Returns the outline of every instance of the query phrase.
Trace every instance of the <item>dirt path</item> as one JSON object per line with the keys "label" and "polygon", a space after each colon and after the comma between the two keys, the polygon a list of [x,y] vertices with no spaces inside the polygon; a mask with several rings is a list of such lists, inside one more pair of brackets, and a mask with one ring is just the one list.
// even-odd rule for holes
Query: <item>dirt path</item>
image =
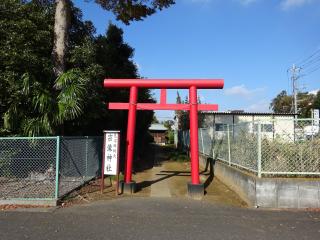
{"label": "dirt path", "polygon": [[[151,146],[144,156],[147,163],[147,164],[142,161],[140,163],[139,171],[133,175],[133,179],[137,184],[137,192],[131,197],[144,197],[167,198],[180,198],[187,199],[187,184],[190,180],[190,165],[189,161],[174,161],[170,159],[170,156],[174,150],[158,146]],[[106,177],[105,182],[105,189],[103,194],[100,193],[100,185],[99,180],[93,182],[70,194],[64,201],[64,205],[66,206],[103,200],[119,199],[128,196],[124,195],[115,196],[115,184],[111,184],[110,179]],[[240,207],[246,206],[246,204],[231,190],[216,178],[210,179],[210,172],[205,172],[201,169],[202,171],[200,176],[201,182],[208,182],[205,191],[207,192],[202,200],[219,205],[224,205]],[[145,170],[140,167],[142,165],[147,166]],[[150,160],[148,164],[146,160]]]}
{"label": "dirt path", "polygon": [[[155,157],[158,161],[158,164],[152,168],[136,174],[134,176],[134,180],[137,182],[139,191],[137,195],[156,197],[187,197],[187,184],[190,180],[190,162],[185,162],[173,161],[169,159],[169,154],[160,147],[155,147],[154,153]],[[213,178],[212,182],[206,187],[206,195],[204,196],[204,200],[218,204],[236,206],[245,206],[246,204],[232,191],[225,185],[216,178]],[[202,172],[201,181],[204,182],[210,177],[209,172]]]}

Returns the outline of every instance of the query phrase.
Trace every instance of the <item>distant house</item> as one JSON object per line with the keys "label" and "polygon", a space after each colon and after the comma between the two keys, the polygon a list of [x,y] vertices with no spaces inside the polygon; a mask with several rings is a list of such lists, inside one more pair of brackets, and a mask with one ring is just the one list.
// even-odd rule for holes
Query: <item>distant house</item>
{"label": "distant house", "polygon": [[167,141],[166,136],[167,138],[167,133],[168,129],[162,124],[151,124],[151,126],[149,128],[149,132],[153,138],[155,143],[159,144],[160,145],[165,145]]}
{"label": "distant house", "polygon": [[227,129],[227,125],[234,126],[234,131],[240,128],[235,126],[246,126],[242,124],[246,124],[248,132],[257,132],[257,123],[260,122],[261,126],[261,133],[264,136],[272,139],[278,135],[284,136],[288,139],[294,139],[295,128],[294,123],[295,114],[289,113],[262,113],[246,112],[237,110],[239,111],[217,112],[209,112],[203,113],[204,119],[202,126],[204,128],[212,129],[211,134],[217,137],[221,136],[222,137]]}

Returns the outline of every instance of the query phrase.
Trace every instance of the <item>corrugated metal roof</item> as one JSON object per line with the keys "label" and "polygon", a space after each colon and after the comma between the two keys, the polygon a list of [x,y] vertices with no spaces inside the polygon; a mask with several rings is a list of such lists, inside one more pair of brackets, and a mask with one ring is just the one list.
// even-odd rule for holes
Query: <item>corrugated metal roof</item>
{"label": "corrugated metal roof", "polygon": [[219,115],[239,115],[258,116],[293,116],[298,115],[300,114],[288,113],[281,113],[263,112],[231,112],[227,111],[225,112],[202,112],[202,114]]}
{"label": "corrugated metal roof", "polygon": [[160,131],[164,131],[169,130],[162,124],[151,124],[151,127],[150,125],[149,130]]}

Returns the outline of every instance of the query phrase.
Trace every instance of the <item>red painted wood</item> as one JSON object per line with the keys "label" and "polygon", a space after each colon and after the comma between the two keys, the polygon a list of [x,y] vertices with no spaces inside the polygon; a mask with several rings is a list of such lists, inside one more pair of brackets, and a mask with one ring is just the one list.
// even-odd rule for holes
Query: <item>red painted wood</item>
{"label": "red painted wood", "polygon": [[188,89],[192,86],[194,86],[198,89],[222,89],[224,85],[224,80],[220,79],[174,79],[170,80],[166,79],[104,79],[104,88],[128,88],[134,86],[140,88],[144,88],[159,89],[163,88],[170,89]]}
{"label": "red painted wood", "polygon": [[134,142],[135,138],[136,118],[136,112],[137,104],[136,106],[138,95],[138,88],[134,86],[133,85],[130,89],[130,97],[129,102],[130,100],[128,116],[127,133],[127,139],[126,137],[127,142],[126,147],[127,147],[126,152],[127,153],[126,166],[125,182],[129,184],[132,180],[132,164],[133,160]]}
{"label": "red painted wood", "polygon": [[198,104],[198,111],[218,111],[219,109],[219,108],[218,104]]}
{"label": "red painted wood", "polygon": [[[189,111],[191,105],[187,104],[164,104],[144,103],[137,103],[137,110],[180,110]],[[128,110],[129,108],[129,103],[109,103],[108,105],[108,109],[117,110]],[[216,104],[199,104],[198,106],[198,110],[201,111],[218,111],[218,105]]]}
{"label": "red painted wood", "polygon": [[[198,111],[218,111],[218,105],[214,104],[202,104],[198,105],[197,100],[197,89],[222,89],[224,85],[224,81],[221,79],[170,79],[172,80],[164,79],[104,79],[104,88],[130,88],[130,98],[129,103],[109,103],[109,109],[129,109],[128,118],[127,143],[125,177],[125,182],[129,184],[132,180],[132,165],[135,133],[136,117],[136,110],[190,110],[190,134],[191,156],[191,172],[192,184],[199,184],[200,182],[199,176],[198,135]],[[189,94],[190,104],[166,104],[166,89],[189,89]],[[138,103],[137,104],[138,88],[142,88],[161,89],[160,104]]]}
{"label": "red painted wood", "polygon": [[166,89],[161,89],[160,100],[160,104],[166,104],[166,102],[167,94]]}
{"label": "red painted wood", "polygon": [[191,180],[192,184],[198,184],[200,183],[199,176],[199,159],[198,152],[199,154],[198,145],[198,116],[197,89],[195,86],[191,86],[189,90],[190,108],[190,144],[191,166]]}

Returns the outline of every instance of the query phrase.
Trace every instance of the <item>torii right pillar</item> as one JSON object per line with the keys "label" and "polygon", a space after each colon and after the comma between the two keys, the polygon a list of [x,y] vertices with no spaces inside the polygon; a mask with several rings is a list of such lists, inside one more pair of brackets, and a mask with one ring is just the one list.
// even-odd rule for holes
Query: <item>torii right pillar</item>
{"label": "torii right pillar", "polygon": [[197,199],[198,198],[202,198],[202,197],[204,193],[204,184],[200,183],[199,174],[199,158],[198,135],[198,107],[197,90],[196,86],[191,86],[189,89],[189,93],[190,115],[190,145],[191,167],[191,183],[188,183],[188,195],[193,198]]}

